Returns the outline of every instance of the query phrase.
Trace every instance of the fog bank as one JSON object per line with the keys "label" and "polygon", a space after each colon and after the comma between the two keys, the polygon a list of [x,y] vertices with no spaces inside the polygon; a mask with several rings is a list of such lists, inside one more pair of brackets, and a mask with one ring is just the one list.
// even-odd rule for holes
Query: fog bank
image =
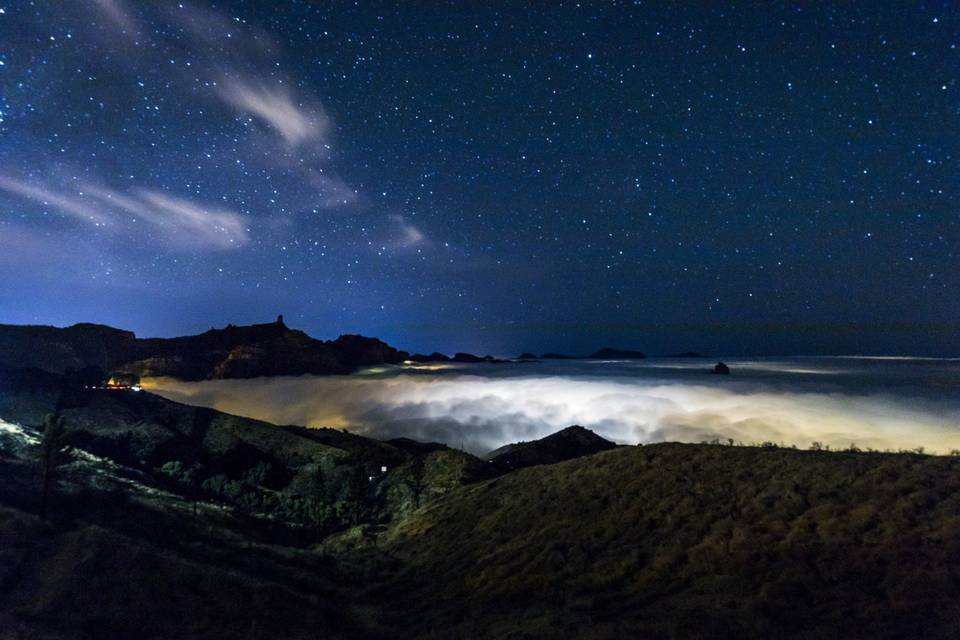
{"label": "fog bank", "polygon": [[857,447],[883,449],[916,448],[945,453],[960,446],[960,395],[952,393],[960,363],[944,363],[945,370],[925,362],[902,363],[845,359],[798,359],[794,361],[733,361],[734,376],[725,377],[703,374],[708,365],[702,361],[551,363],[401,368],[389,367],[348,376],[311,376],[212,381],[186,383],[162,378],[145,381],[149,389],[171,399],[277,423],[337,427],[379,439],[403,436],[445,443],[480,454],[510,442],[540,438],[572,424],[581,424],[616,442],[633,444],[666,441],[698,442],[716,438],[746,443],[769,441],[806,448],[815,440],[835,448]]}

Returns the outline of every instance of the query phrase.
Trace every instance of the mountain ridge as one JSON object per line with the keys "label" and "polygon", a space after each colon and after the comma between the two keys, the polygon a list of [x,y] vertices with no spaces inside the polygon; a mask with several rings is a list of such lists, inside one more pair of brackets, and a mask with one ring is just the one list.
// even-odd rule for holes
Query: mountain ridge
{"label": "mountain ridge", "polygon": [[70,369],[98,368],[106,374],[115,372],[140,376],[166,376],[190,380],[312,374],[347,374],[361,367],[404,362],[410,355],[374,338],[347,333],[328,341],[314,339],[301,330],[288,328],[280,315],[275,322],[242,326],[230,324],[221,329],[212,328],[201,334],[170,338],[137,338],[133,332],[93,323],[80,323],[62,328],[39,325],[0,325],[0,365],[36,368],[60,374]]}

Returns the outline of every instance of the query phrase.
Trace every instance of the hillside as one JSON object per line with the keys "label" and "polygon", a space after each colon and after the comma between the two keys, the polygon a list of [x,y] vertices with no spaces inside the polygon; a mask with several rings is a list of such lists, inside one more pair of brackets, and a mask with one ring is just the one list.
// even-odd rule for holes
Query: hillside
{"label": "hillside", "polygon": [[56,412],[64,419],[65,444],[106,459],[140,476],[147,485],[182,495],[185,499],[219,501],[247,513],[263,516],[300,528],[311,541],[349,526],[384,522],[416,507],[422,500],[490,475],[492,469],[471,455],[439,445],[416,450],[354,435],[340,430],[282,426],[173,402],[146,392],[76,388],[66,378],[42,372],[0,369],[0,420],[17,423],[38,434],[47,416]]}
{"label": "hillside", "polygon": [[229,325],[222,329],[212,329],[202,334],[184,337],[139,339],[131,332],[93,324],[79,324],[64,328],[41,326],[0,325],[0,367],[31,367],[60,374],[70,369],[97,368],[106,373],[122,372],[140,376],[167,376],[189,380],[311,374],[346,374],[360,367],[403,362],[409,355],[374,338],[352,335],[343,335],[332,341],[317,340],[298,330],[289,329],[279,316],[276,322],[246,326]]}
{"label": "hillside", "polygon": [[529,638],[668,638],[711,637],[860,638],[952,638],[960,618],[960,465],[959,459],[905,454],[836,453],[707,445],[664,444],[621,448],[554,465],[533,467],[453,492],[397,523],[384,538],[382,550],[408,567],[402,588],[385,585],[382,599],[397,602],[400,624],[412,628],[414,637]]}
{"label": "hillside", "polygon": [[0,637],[42,640],[122,638],[313,638],[318,633],[330,638],[379,638],[369,610],[362,610],[361,585],[332,558],[303,548],[295,531],[211,501],[196,503],[151,485],[149,476],[75,450],[71,462],[58,472],[57,488],[46,519],[35,513],[42,474],[23,445],[37,439],[28,432],[0,420],[0,578]]}

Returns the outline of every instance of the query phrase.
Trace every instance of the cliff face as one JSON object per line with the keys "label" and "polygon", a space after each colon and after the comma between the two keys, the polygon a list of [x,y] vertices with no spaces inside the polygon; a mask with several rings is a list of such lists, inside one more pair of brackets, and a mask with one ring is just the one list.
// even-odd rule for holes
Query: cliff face
{"label": "cliff face", "polygon": [[189,380],[311,374],[344,374],[364,366],[402,362],[409,355],[374,338],[346,335],[331,341],[316,340],[301,331],[290,329],[279,319],[273,323],[212,329],[202,334],[169,339],[158,338],[137,339],[134,333],[100,325],[80,324],[65,328],[30,326],[0,325],[0,365],[12,367],[31,367],[57,373],[88,367],[145,376],[168,376]]}

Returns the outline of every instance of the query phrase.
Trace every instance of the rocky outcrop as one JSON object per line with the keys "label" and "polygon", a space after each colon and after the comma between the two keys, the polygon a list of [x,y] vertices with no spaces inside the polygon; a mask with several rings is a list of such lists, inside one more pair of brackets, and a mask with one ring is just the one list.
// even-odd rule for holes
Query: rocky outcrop
{"label": "rocky outcrop", "polygon": [[616,444],[581,426],[575,425],[538,440],[510,444],[493,451],[484,456],[490,463],[506,471],[542,464],[552,464],[614,448]]}

